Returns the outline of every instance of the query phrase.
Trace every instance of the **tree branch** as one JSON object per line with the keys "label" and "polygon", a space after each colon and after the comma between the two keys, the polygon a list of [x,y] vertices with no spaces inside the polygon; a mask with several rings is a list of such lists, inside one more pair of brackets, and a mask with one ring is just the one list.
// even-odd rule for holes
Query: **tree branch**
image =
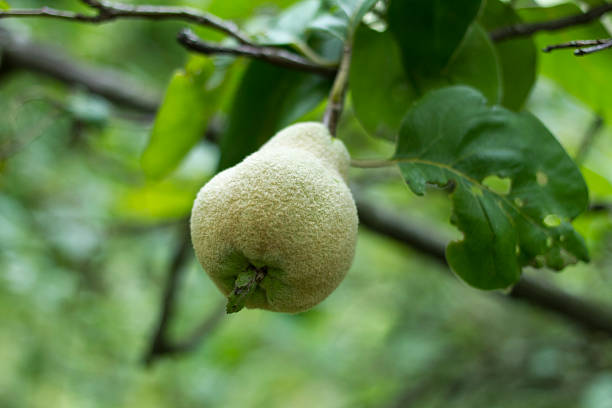
{"label": "tree branch", "polygon": [[143,5],[139,6],[100,0],[80,0],[96,10],[97,14],[90,15],[45,7],[38,9],[12,9],[5,11],[0,11],[0,18],[17,17],[42,17],[88,23],[102,23],[120,19],[129,19],[138,18],[154,20],[179,20],[212,28],[224,33],[238,41],[239,45],[235,47],[230,47],[204,42],[188,29],[181,31],[177,40],[188,49],[208,55],[215,54],[224,54],[246,56],[289,68],[331,76],[335,75],[336,67],[318,64],[295,53],[279,48],[259,45],[250,40],[246,34],[242,33],[234,23],[219,18],[211,14],[184,7],[160,6]]}
{"label": "tree branch", "polygon": [[591,123],[588,127],[581,141],[580,145],[576,154],[575,155],[574,160],[578,166],[582,165],[588,154],[595,140],[595,137],[604,126],[604,120],[602,116],[596,115]]}
{"label": "tree branch", "polygon": [[38,9],[12,9],[0,12],[0,18],[15,17],[38,17],[59,19],[90,23],[100,23],[109,22],[121,18],[138,18],[154,20],[178,20],[213,28],[234,38],[241,43],[253,45],[247,35],[241,32],[233,22],[223,20],[211,14],[186,7],[140,5],[133,5],[115,2],[91,0],[80,0],[85,4],[97,10],[97,14],[90,15],[45,7]]}
{"label": "tree branch", "polygon": [[590,54],[607,49],[612,47],[612,39],[597,39],[595,40],[579,40],[571,41],[564,43],[556,44],[545,47],[542,51],[547,53],[555,50],[571,48],[578,48],[574,51],[574,55],[578,56],[582,56]]}
{"label": "tree branch", "polygon": [[32,71],[46,75],[68,84],[83,87],[93,93],[100,95],[117,104],[152,114],[157,110],[159,96],[143,87],[136,86],[134,81],[114,71],[95,67],[73,60],[59,49],[49,45],[37,44],[24,39],[14,37],[7,31],[0,28],[0,47],[2,51],[2,68],[4,72],[19,69]]}
{"label": "tree branch", "polygon": [[166,336],[168,325],[174,313],[174,305],[180,277],[189,258],[190,242],[188,236],[188,224],[184,222],[181,228],[181,240],[171,262],[162,298],[160,315],[148,350],[144,358],[145,364],[150,365],[157,355],[163,354],[168,352],[169,347]]}
{"label": "tree branch", "polygon": [[599,18],[605,14],[612,11],[612,4],[605,4],[600,6],[593,8],[586,12],[553,20],[539,22],[518,24],[493,30],[490,34],[491,39],[496,42],[518,37],[528,36],[540,31],[554,31],[573,26],[585,24],[589,23]]}
{"label": "tree branch", "polygon": [[272,64],[291,69],[314,73],[326,76],[334,76],[337,68],[314,63],[294,53],[285,50],[281,48],[249,45],[250,44],[244,44],[233,47],[224,46],[214,43],[205,42],[189,29],[183,29],[178,35],[177,39],[180,44],[192,51],[207,55],[223,54],[228,55],[245,56],[250,58],[262,60]]}
{"label": "tree branch", "polygon": [[191,249],[191,243],[189,235],[189,221],[184,219],[181,223],[181,239],[171,262],[163,292],[159,317],[147,351],[143,358],[145,365],[150,366],[154,361],[163,356],[188,352],[194,350],[221,322],[225,314],[225,302],[220,303],[208,317],[188,336],[182,340],[173,341],[168,338],[169,325],[175,314],[175,303],[179,288],[181,276],[190,257]]}
{"label": "tree branch", "polygon": [[[592,54],[610,48],[612,48],[612,39],[609,39],[609,40],[605,42],[601,42],[600,44],[585,48],[580,48],[574,51],[574,55],[578,56],[582,56]],[[602,41],[600,40],[594,40],[597,41]]]}
{"label": "tree branch", "polygon": [[[523,276],[510,293],[511,298],[518,299],[548,311],[553,312],[580,327],[590,331],[602,332],[612,336],[612,311],[603,306],[569,294],[557,289]],[[412,247],[446,265],[445,251],[446,243],[432,236],[431,232],[417,228],[379,207],[372,205],[355,194],[359,214],[360,224],[372,230]]]}

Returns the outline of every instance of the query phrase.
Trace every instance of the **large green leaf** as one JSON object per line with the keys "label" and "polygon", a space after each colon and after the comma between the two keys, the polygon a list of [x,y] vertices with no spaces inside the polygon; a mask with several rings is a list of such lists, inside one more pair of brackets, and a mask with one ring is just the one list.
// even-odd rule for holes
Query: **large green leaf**
{"label": "large green leaf", "polygon": [[408,76],[402,65],[400,57],[401,52],[397,42],[389,32],[378,32],[361,25],[356,32],[349,83],[355,112],[361,123],[370,134],[394,140],[401,121],[411,103],[427,90],[452,84],[465,84],[475,87],[485,94],[490,101],[497,102],[502,94],[500,74],[494,49],[488,37],[482,28],[476,24],[471,24],[463,41],[447,66],[436,72],[432,71],[426,76],[413,73]]}
{"label": "large green leaf", "polygon": [[[537,118],[526,112],[516,114],[504,108],[487,106],[485,98],[474,89],[462,86],[456,86],[430,92],[409,111],[402,125],[395,158],[407,183],[416,194],[424,194],[427,183],[452,188],[453,214],[451,220],[463,233],[463,240],[449,244],[446,255],[451,268],[470,285],[484,289],[504,288],[518,281],[523,266],[530,265],[560,269],[577,260],[588,260],[588,254],[582,238],[573,229],[569,221],[586,209],[588,201],[587,188],[579,170],[554,137]],[[493,176],[511,181],[507,192],[499,190],[486,181]]]}
{"label": "large green leaf", "polygon": [[[498,58],[502,75],[503,91],[502,105],[513,110],[520,110],[527,99],[535,81],[536,73],[537,51],[534,40],[530,37],[522,37],[494,43],[494,45]],[[511,6],[499,0],[487,0],[485,7],[478,20],[488,31],[518,23],[522,21]]]}
{"label": "large green leaf", "polygon": [[299,119],[317,106],[326,96],[331,85],[330,80],[317,75],[293,71],[275,66],[264,62],[252,61],[246,71],[235,96],[233,105],[228,120],[229,125],[221,139],[221,155],[218,167],[219,171],[237,164],[247,155],[256,150],[270,137],[277,131]]}
{"label": "large green leaf", "polygon": [[446,66],[462,40],[468,28],[475,18],[481,5],[481,0],[391,0],[388,11],[388,19],[389,29],[400,45],[404,67],[409,74],[429,76],[431,72],[437,73]]}
{"label": "large green leaf", "polygon": [[[497,57],[493,46],[486,31],[480,25],[475,23],[470,26],[467,31],[464,39],[456,53],[453,56],[447,67],[442,72],[442,76],[446,75],[448,79],[446,85],[451,84],[463,84],[471,86],[480,90],[491,103],[496,103],[500,101],[503,92],[502,87],[501,74]],[[435,81],[440,84],[444,84],[444,80]]]}
{"label": "large green leaf", "polygon": [[209,120],[218,106],[221,85],[211,83],[210,79],[215,69],[212,59],[198,56],[191,59],[185,70],[176,70],[168,86],[161,106],[156,116],[149,142],[141,158],[142,168],[149,177],[160,178],[166,175],[174,169],[197,142],[202,139]]}
{"label": "large green leaf", "polygon": [[414,87],[408,80],[403,69],[399,47],[389,32],[377,32],[362,25],[357,30],[355,38],[349,80],[352,102],[356,116],[367,131],[373,136],[395,139],[401,120],[405,114],[407,108],[418,96]]}
{"label": "large green leaf", "polygon": [[[612,81],[610,81],[610,70],[612,66],[612,52],[606,51],[597,53],[583,57],[577,57],[573,55],[571,50],[561,50],[540,55],[540,73],[552,79],[566,91],[603,116],[608,120],[612,120]],[[538,47],[543,48],[548,45],[575,40],[607,38],[611,36],[600,22],[596,21],[587,25],[574,26],[559,31],[538,33],[535,37]],[[532,8],[519,10],[520,16],[526,21],[547,21],[581,13],[580,9],[574,4],[569,3],[547,8]]]}

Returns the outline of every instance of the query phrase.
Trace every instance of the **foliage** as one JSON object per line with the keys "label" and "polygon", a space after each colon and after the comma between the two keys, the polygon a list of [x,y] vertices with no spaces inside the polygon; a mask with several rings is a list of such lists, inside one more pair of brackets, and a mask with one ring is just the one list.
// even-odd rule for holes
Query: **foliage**
{"label": "foliage", "polygon": [[[577,259],[588,261],[587,251],[582,239],[571,227],[569,221],[585,210],[588,202],[587,188],[577,168],[555,139],[537,119],[528,113],[516,114],[502,108],[486,106],[486,100],[478,93],[466,87],[451,87],[430,93],[409,111],[403,123],[395,156],[403,176],[412,190],[419,195],[425,194],[426,183],[450,187],[454,209],[451,220],[465,234],[461,242],[452,242],[447,249],[447,260],[455,272],[471,285],[485,289],[503,288],[517,281],[522,267],[528,264],[560,269]],[[503,190],[484,183],[491,176],[508,180],[511,185]]]}
{"label": "foliage", "polygon": [[[353,45],[345,109],[337,132],[358,163],[393,167],[351,170],[351,186],[361,199],[379,206],[398,219],[448,243],[446,260],[460,279],[451,279],[429,258],[361,227],[355,262],[344,283],[321,306],[300,315],[285,315],[253,310],[222,321],[193,353],[162,358],[147,371],[140,364],[155,327],[178,235],[178,222],[189,216],[195,194],[215,173],[240,161],[285,125],[322,118],[333,77],[233,56],[187,54],[174,40],[185,22],[130,20],[93,25],[46,19],[2,19],[0,28],[29,41],[60,46],[59,55],[84,61],[82,67],[104,66],[163,97],[157,114],[137,112],[76,87],[19,68],[3,54],[0,67],[0,337],[0,406],[122,407],[269,406],[557,407],[608,408],[612,375],[612,348],[607,336],[589,335],[548,313],[518,306],[480,289],[510,288],[524,274],[611,308],[612,222],[608,212],[584,211],[594,202],[608,204],[612,198],[611,50],[579,58],[569,52],[540,53],[544,46],[571,40],[610,37],[609,27],[599,22],[495,42],[487,34],[510,24],[550,20],[580,12],[582,6],[603,1],[573,2],[544,6],[534,1],[422,0],[209,0],[125,1],[130,3],[190,6],[233,21],[257,43],[270,45],[329,68],[340,63],[344,41]],[[220,295],[191,258],[177,287],[175,315],[169,327],[171,339],[185,339],[217,305]],[[49,6],[91,13],[75,1],[0,1],[0,9]],[[231,48],[239,43],[212,29],[192,26],[202,38]],[[588,133],[595,116],[604,116],[604,128]],[[578,167],[570,157],[586,146],[586,153]]]}

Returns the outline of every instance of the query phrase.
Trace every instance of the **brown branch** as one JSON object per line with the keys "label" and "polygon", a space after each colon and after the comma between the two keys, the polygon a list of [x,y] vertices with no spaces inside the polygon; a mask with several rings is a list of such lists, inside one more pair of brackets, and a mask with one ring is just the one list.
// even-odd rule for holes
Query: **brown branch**
{"label": "brown branch", "polygon": [[206,42],[201,39],[189,29],[183,29],[178,35],[177,39],[180,44],[192,51],[207,55],[215,55],[219,54],[241,56],[262,60],[272,64],[291,69],[319,74],[326,76],[334,76],[337,68],[328,66],[317,64],[299,55],[285,50],[281,48],[249,45],[250,44],[244,44],[232,47]]}
{"label": "brown branch", "polygon": [[209,27],[224,33],[245,44],[252,44],[248,37],[238,29],[234,23],[219,18],[211,14],[186,7],[140,5],[133,5],[108,1],[80,0],[84,3],[97,10],[97,14],[91,15],[45,7],[38,9],[12,9],[0,12],[0,18],[15,17],[34,17],[51,18],[89,23],[103,23],[122,18],[138,18],[154,20],[178,20]]}
{"label": "brown branch", "polygon": [[600,43],[599,45],[595,45],[591,47],[584,48],[580,48],[574,51],[574,55],[578,56],[582,56],[592,54],[610,48],[612,48],[612,39],[610,39],[606,42]]}
{"label": "brown branch", "polygon": [[579,166],[583,163],[587,156],[595,140],[595,138],[604,125],[604,120],[602,116],[596,115],[587,129],[583,137],[577,152],[575,155],[574,160]]}
{"label": "brown branch", "polygon": [[162,297],[161,309],[157,324],[155,328],[149,348],[144,358],[145,364],[150,365],[157,355],[167,353],[169,348],[168,342],[166,337],[169,323],[174,313],[174,304],[180,278],[187,262],[189,258],[190,248],[190,241],[188,237],[188,225],[185,221],[181,227],[181,239],[177,249],[172,259]]}
{"label": "brown branch", "polygon": [[540,31],[553,31],[562,29],[573,26],[585,24],[589,23],[599,18],[605,14],[612,11],[612,4],[606,4],[593,8],[586,12],[553,20],[530,23],[523,23],[497,29],[490,32],[491,39],[496,42],[518,37],[528,36]]}
{"label": "brown branch", "polygon": [[600,202],[594,202],[596,203],[592,203],[589,207],[589,212],[597,214],[598,213],[607,213],[612,214],[612,203]]}
{"label": "brown branch", "polygon": [[225,301],[219,303],[214,310],[191,334],[181,341],[177,341],[174,343],[169,345],[166,351],[166,354],[174,354],[190,352],[197,348],[208,335],[212,333],[223,320],[226,315],[226,308]]}
{"label": "brown branch", "polygon": [[178,294],[181,277],[190,258],[191,248],[191,242],[189,236],[189,221],[184,219],[181,223],[181,239],[170,265],[167,278],[162,296],[161,308],[157,323],[147,351],[143,358],[144,363],[149,366],[156,360],[162,356],[183,353],[194,350],[221,322],[225,314],[225,302],[223,302],[189,335],[185,339],[173,341],[168,338],[169,325],[175,314],[175,309],[176,298]]}
{"label": "brown branch", "polygon": [[134,81],[111,70],[97,68],[71,58],[55,47],[45,44],[37,44],[22,38],[15,37],[5,30],[0,29],[0,47],[2,51],[2,68],[4,73],[16,70],[28,70],[46,75],[68,84],[83,87],[93,93],[100,95],[117,104],[152,114],[157,110],[159,96],[144,87],[137,86]]}
{"label": "brown branch", "polygon": [[[566,293],[557,289],[523,276],[510,293],[511,298],[518,299],[558,315],[584,329],[591,331],[602,332],[612,336],[612,311],[599,304]],[[446,243],[432,236],[429,230],[416,228],[410,223],[406,222],[390,213],[363,200],[356,193],[360,224],[368,228],[405,244],[429,256],[446,265],[445,250]]]}
{"label": "brown branch", "polygon": [[179,35],[178,39],[181,44],[190,50],[209,55],[214,54],[224,54],[245,56],[266,61],[271,63],[289,68],[331,76],[335,74],[336,67],[321,65],[299,55],[280,48],[259,45],[250,40],[246,34],[242,33],[234,23],[219,18],[211,14],[184,7],[160,6],[143,5],[139,6],[100,0],[80,0],[96,10],[97,14],[90,15],[45,7],[38,9],[12,9],[5,11],[0,11],[0,18],[19,17],[38,17],[51,18],[88,23],[102,23],[120,19],[129,19],[138,18],[154,20],[179,20],[212,28],[224,33],[237,40],[240,44],[235,47],[228,47],[204,42],[189,30],[183,30]]}
{"label": "brown branch", "polygon": [[542,51],[547,53],[555,50],[571,48],[579,48],[574,51],[574,55],[581,56],[604,50],[612,47],[612,39],[597,39],[595,40],[578,40],[557,44],[546,46]]}

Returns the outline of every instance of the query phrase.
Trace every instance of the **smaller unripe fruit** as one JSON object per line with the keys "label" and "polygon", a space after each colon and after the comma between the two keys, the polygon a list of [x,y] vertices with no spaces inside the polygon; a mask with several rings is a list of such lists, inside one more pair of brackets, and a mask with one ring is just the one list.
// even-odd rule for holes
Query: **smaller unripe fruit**
{"label": "smaller unripe fruit", "polygon": [[350,158],[343,142],[331,137],[326,127],[319,123],[299,123],[279,132],[257,151],[235,166],[218,174],[201,189],[194,203],[191,218],[191,236],[198,260],[221,292],[229,297],[228,312],[237,311],[243,306],[292,313],[304,311],[321,302],[341,283],[351,265],[355,249],[358,219],[355,204],[346,182]]}

